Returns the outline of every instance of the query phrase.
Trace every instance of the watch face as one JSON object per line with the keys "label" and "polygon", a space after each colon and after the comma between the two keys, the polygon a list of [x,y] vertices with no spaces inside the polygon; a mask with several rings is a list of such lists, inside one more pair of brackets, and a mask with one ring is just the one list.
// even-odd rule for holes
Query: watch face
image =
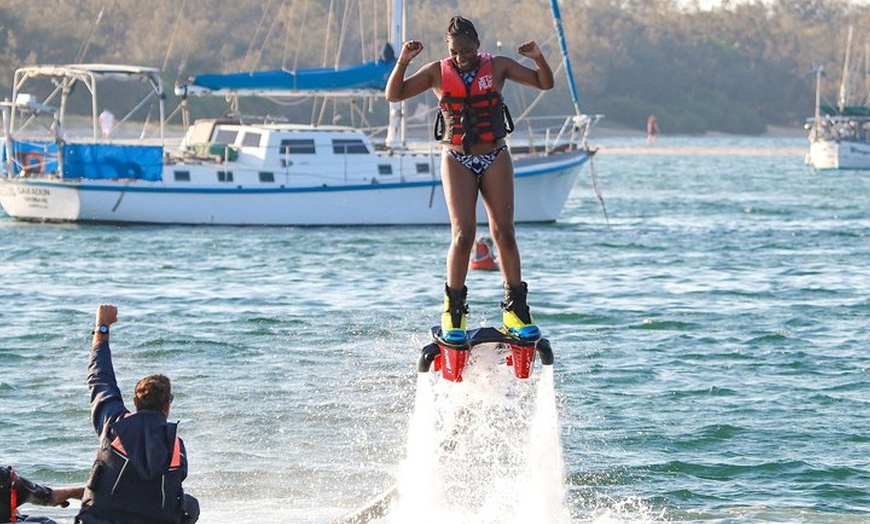
{"label": "watch face", "polygon": [[108,326],[104,325],[100,325],[99,328],[99,332],[103,334],[105,334],[109,332],[109,330]]}

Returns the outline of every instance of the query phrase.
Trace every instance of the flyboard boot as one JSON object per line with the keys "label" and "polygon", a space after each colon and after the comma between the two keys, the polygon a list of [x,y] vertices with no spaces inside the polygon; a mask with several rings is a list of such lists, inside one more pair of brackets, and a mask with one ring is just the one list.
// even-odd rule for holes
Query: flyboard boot
{"label": "flyboard boot", "polygon": [[541,334],[531,315],[527,301],[527,297],[528,291],[526,282],[522,282],[516,286],[511,286],[506,283],[504,285],[504,301],[500,303],[503,310],[503,331],[523,341],[533,341],[540,338]]}
{"label": "flyboard boot", "polygon": [[[549,342],[541,338],[541,334],[531,315],[527,302],[528,291],[526,282],[522,282],[518,285],[513,287],[504,282],[504,301],[500,304],[503,310],[503,321],[502,332],[516,339],[516,342],[510,342],[511,354],[508,358],[509,365],[513,366],[516,376],[520,378],[527,378],[530,374],[534,361],[536,349],[542,351],[542,361],[547,361],[545,350],[550,352],[550,364],[552,360],[552,353],[549,347]],[[543,342],[539,348],[539,341]]]}
{"label": "flyboard boot", "polygon": [[469,310],[466,303],[467,293],[467,287],[463,286],[461,290],[452,289],[445,283],[445,294],[444,305],[440,327],[432,327],[432,334],[433,342],[425,347],[421,359],[426,361],[426,371],[429,364],[435,363],[436,370],[440,371],[445,379],[456,382],[462,381],[461,375],[469,354],[466,316]]}
{"label": "flyboard boot", "polygon": [[441,332],[440,337],[446,343],[452,345],[462,345],[467,343],[467,335],[466,331],[467,325],[466,317],[468,313],[468,308],[466,303],[467,293],[467,287],[465,286],[460,290],[451,289],[445,283],[444,311],[441,317]]}
{"label": "flyboard boot", "polygon": [[[440,373],[443,379],[453,382],[462,382],[462,373],[471,351],[495,350],[505,354],[505,364],[513,369],[514,375],[520,379],[530,378],[536,354],[540,354],[542,366],[552,366],[554,360],[553,351],[547,338],[542,338],[529,313],[525,298],[527,293],[525,283],[513,288],[507,287],[505,293],[506,298],[504,320],[505,325],[500,330],[493,327],[483,327],[466,331],[465,318],[463,313],[468,313],[464,304],[465,288],[457,297],[463,299],[459,308],[460,301],[452,301],[453,295],[459,293],[448,288],[442,325],[432,328],[432,342],[423,347],[417,366],[418,373],[427,373],[433,366],[435,372]],[[449,333],[451,329],[467,335],[462,342],[453,342],[445,339],[444,333]],[[458,316],[455,320],[450,314],[452,309],[456,311]],[[454,340],[461,340],[458,336]]]}

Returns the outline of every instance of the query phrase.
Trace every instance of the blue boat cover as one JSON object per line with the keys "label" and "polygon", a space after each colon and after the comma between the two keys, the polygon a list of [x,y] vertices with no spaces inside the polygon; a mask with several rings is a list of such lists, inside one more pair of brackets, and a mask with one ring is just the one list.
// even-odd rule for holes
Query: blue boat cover
{"label": "blue boat cover", "polygon": [[388,43],[378,60],[350,67],[305,69],[296,71],[278,70],[221,74],[204,74],[191,77],[189,85],[216,91],[220,90],[237,91],[322,91],[365,90],[382,91],[393,68],[396,60],[392,47]]}
{"label": "blue boat cover", "polygon": [[[13,174],[18,175],[24,170],[39,173],[52,173],[56,171],[58,163],[57,158],[57,145],[55,141],[38,140],[24,141],[12,140],[12,158],[16,161],[12,163]],[[0,147],[0,161],[3,167],[2,172],[6,175],[6,162],[7,152],[5,147]]]}
{"label": "blue boat cover", "polygon": [[138,179],[152,181],[162,181],[163,151],[163,146],[118,145],[108,144],[65,144],[63,150],[63,178],[70,179],[84,178],[89,179]]}

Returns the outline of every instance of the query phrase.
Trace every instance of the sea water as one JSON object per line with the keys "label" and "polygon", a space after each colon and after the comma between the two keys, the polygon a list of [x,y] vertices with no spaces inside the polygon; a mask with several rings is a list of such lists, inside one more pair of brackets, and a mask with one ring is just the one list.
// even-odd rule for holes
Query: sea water
{"label": "sea water", "polygon": [[[447,227],[311,228],[99,226],[20,223],[0,215],[0,452],[25,476],[50,485],[84,484],[98,443],[89,418],[85,371],[94,311],[100,302],[116,303],[121,311],[111,339],[119,382],[127,400],[137,379],[159,371],[173,378],[175,398],[169,418],[178,421],[189,452],[190,474],[185,486],[202,501],[202,522],[328,523],[400,481],[414,506],[398,507],[391,522],[424,522],[432,515],[447,515],[456,522],[692,523],[857,523],[870,521],[870,329],[870,176],[854,171],[816,173],[802,164],[805,139],[662,137],[652,150],[639,139],[603,139],[595,163],[609,217],[606,221],[584,170],[558,222],[517,227],[532,311],[556,352],[553,368],[539,366],[525,383],[492,376],[496,387],[475,389],[473,377],[453,390],[414,370],[417,357],[440,313],[448,233]],[[498,324],[502,282],[498,273],[472,272],[468,279],[471,326]],[[24,512],[69,522],[75,510],[27,507]],[[464,414],[472,407],[486,412],[486,423]],[[451,443],[440,436],[451,428],[462,428]]]}

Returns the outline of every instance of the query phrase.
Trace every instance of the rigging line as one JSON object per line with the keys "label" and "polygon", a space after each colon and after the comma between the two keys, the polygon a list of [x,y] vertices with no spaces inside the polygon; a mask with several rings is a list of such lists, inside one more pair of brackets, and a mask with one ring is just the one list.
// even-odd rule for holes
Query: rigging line
{"label": "rigging line", "polygon": [[[378,0],[371,0],[372,4],[372,11],[374,15],[372,18],[372,34],[374,39],[373,46],[374,56],[378,58],[380,51],[380,46],[377,41],[377,36],[380,31],[384,31],[385,42],[390,42],[390,35],[389,18],[386,14],[384,4]],[[398,53],[401,50],[393,50]],[[383,12],[384,16],[380,16]]]}
{"label": "rigging line", "polygon": [[839,90],[838,109],[841,113],[849,102],[850,94],[850,87],[849,83],[851,50],[853,35],[853,26],[849,24],[847,35],[846,53],[845,51],[843,68]]}
{"label": "rigging line", "polygon": [[103,4],[100,10],[94,23],[91,27],[90,31],[87,38],[80,49],[76,59],[74,63],[82,63],[85,56],[89,47],[97,27],[100,23],[103,17],[105,9],[105,4]]}
{"label": "rigging line", "polygon": [[[374,52],[374,59],[377,59],[379,51],[377,48],[377,24],[378,14],[377,9],[373,7],[369,10],[370,16],[365,17],[363,12],[368,6],[363,7],[366,0],[359,0],[359,3],[360,47],[362,51],[362,61],[366,62],[370,52]],[[366,42],[369,34],[365,28],[365,23],[367,17],[372,21],[371,37],[373,41],[370,48]]]}
{"label": "rigging line", "polygon": [[161,72],[165,71],[168,64],[169,59],[170,55],[175,39],[179,25],[183,15],[186,0],[182,0],[181,5],[178,11],[173,27],[170,38],[165,55],[162,67],[161,68]]}
{"label": "rigging line", "polygon": [[335,0],[330,0],[329,10],[327,16],[327,24],[325,38],[324,37],[325,44],[323,48],[323,54],[321,63],[321,67],[326,67],[330,49],[329,48],[330,38],[332,31],[332,26],[334,22],[334,18]]}
{"label": "rigging line", "polygon": [[360,45],[359,45],[361,54],[360,57],[362,63],[366,62],[367,52],[366,37],[364,28],[363,5],[363,0],[359,0],[357,9],[359,30]]}
{"label": "rigging line", "polygon": [[586,152],[589,156],[590,174],[594,191],[599,201],[607,224],[609,224],[609,218],[599,183],[597,173],[594,166],[594,157],[596,150],[590,150]]}
{"label": "rigging line", "polygon": [[[529,116],[529,114],[546,95],[547,91],[539,91],[535,98],[515,120],[517,121],[521,121]],[[560,73],[564,67],[561,63],[554,72],[554,75]]]}
{"label": "rigging line", "polygon": [[262,44],[259,49],[254,55],[255,61],[251,68],[252,72],[260,67],[261,60],[265,50],[267,43],[271,40],[271,36],[275,28],[280,22],[280,17],[273,17],[269,28],[264,36]]}
{"label": "rigging line", "polygon": [[[334,24],[335,14],[335,0],[330,0],[327,16],[327,21],[324,39],[323,53],[321,61],[321,67],[326,67],[330,49],[330,43],[332,31],[332,27]],[[319,125],[322,121],[324,115],[326,103],[326,99],[323,97],[320,113],[318,118],[314,117],[317,110],[318,99],[316,97],[312,108],[311,123],[313,125]]]}
{"label": "rigging line", "polygon": [[284,23],[285,33],[282,54],[282,59],[281,68],[284,72],[287,70],[286,65],[288,53],[290,37],[291,32],[290,29],[291,25],[289,22],[290,15],[285,2],[282,6],[281,13],[282,13],[282,17],[286,19]]}
{"label": "rigging line", "polygon": [[247,70],[253,73],[256,53],[255,43],[260,39],[260,34],[263,29],[268,14],[272,12],[272,0],[268,0],[263,7],[261,18],[253,34],[244,58],[242,65],[243,70]]}
{"label": "rigging line", "polygon": [[149,106],[145,116],[145,121],[143,122],[143,126],[140,132],[139,141],[145,138],[147,130],[150,124],[151,119],[154,108],[154,103],[153,101]]}
{"label": "rigging line", "polygon": [[189,40],[185,47],[184,52],[178,66],[176,74],[176,78],[181,78],[184,70],[185,70],[190,53],[190,48],[191,44]]}
{"label": "rigging line", "polygon": [[169,115],[165,118],[165,122],[170,122],[172,118],[174,118],[182,108],[182,104],[178,104],[173,111],[169,113]]}
{"label": "rigging line", "polygon": [[309,125],[316,125],[316,119],[317,109],[319,101],[318,97],[314,96],[312,99],[311,115],[310,116]]}
{"label": "rigging line", "polygon": [[322,125],[326,117],[326,113],[328,109],[328,99],[324,97],[320,109],[319,115],[315,125]]}
{"label": "rigging line", "polygon": [[[527,117],[528,115],[545,95],[548,91],[539,91],[535,98],[515,120],[520,121]],[[560,72],[564,67],[564,62],[560,61],[559,65],[554,72],[554,76]],[[545,40],[541,46],[542,49],[550,43],[550,41],[557,37],[553,35],[546,40]],[[518,90],[521,96],[524,91]]]}
{"label": "rigging line", "polygon": [[305,104],[310,102],[313,97],[305,97],[290,99],[278,97],[264,96],[264,97],[277,105],[282,106],[295,106]]}
{"label": "rigging line", "polygon": [[[298,65],[298,61],[301,48],[301,42],[304,31],[297,31],[298,36],[297,41],[293,64],[292,71],[296,71]],[[309,4],[309,0],[306,0],[304,4],[302,22],[299,27],[306,27],[307,15],[308,8]],[[291,25],[288,19],[288,27]]]}
{"label": "rigging line", "polygon": [[333,65],[337,69],[339,66],[341,58],[341,53],[343,48],[348,22],[350,17],[349,14],[354,0],[346,0],[340,29],[338,37],[337,48]]}
{"label": "rigging line", "polygon": [[240,71],[252,69],[246,66],[251,59],[253,52],[255,42],[257,39],[261,29],[264,24],[264,20],[266,19],[267,13],[271,12],[271,7],[272,0],[268,0],[268,1],[263,8],[260,20],[252,36],[247,50],[241,64]]}
{"label": "rigging line", "polygon": [[870,39],[865,42],[864,60],[865,86],[864,100],[862,105],[866,105],[870,104]]}

